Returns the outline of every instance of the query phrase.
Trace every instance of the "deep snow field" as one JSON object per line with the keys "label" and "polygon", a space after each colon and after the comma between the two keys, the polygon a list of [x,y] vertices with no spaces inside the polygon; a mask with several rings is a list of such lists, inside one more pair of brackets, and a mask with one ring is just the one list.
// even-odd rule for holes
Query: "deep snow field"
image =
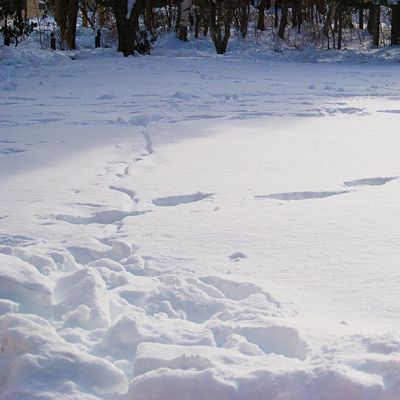
{"label": "deep snow field", "polygon": [[399,51],[387,50],[392,62],[347,57],[344,62],[301,62],[301,57],[241,56],[237,52],[220,58],[207,51],[168,52],[159,47],[153,56],[124,59],[111,50],[81,51],[71,54],[42,52],[28,46],[0,49],[0,400],[60,400],[400,400],[400,206],[400,108]]}

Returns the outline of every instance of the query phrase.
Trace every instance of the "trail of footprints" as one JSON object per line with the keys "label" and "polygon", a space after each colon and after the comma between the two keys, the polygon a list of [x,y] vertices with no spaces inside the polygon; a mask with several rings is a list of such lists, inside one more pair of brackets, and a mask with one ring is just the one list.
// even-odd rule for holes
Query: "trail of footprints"
{"label": "trail of footprints", "polygon": [[343,182],[343,186],[349,190],[331,191],[325,191],[315,192],[311,191],[297,192],[293,192],[277,193],[262,195],[256,195],[255,198],[258,199],[271,199],[287,201],[305,200],[325,198],[339,195],[351,193],[353,191],[349,189],[351,188],[361,186],[381,186],[387,183],[400,178],[397,176],[392,177],[382,177],[366,178],[355,180],[347,181]]}
{"label": "trail of footprints", "polygon": [[[326,198],[351,193],[350,188],[361,186],[381,186],[400,178],[396,176],[392,177],[382,177],[366,178],[342,182],[343,184],[349,190],[312,192],[314,191],[276,193],[253,196],[257,199],[269,199],[285,201],[294,201]],[[56,220],[78,225],[95,224],[102,224],[106,225],[110,224],[119,223],[124,219],[128,217],[134,217],[144,215],[152,210],[131,211],[113,210],[105,210],[93,213],[89,216],[84,217],[64,214],[60,214],[53,216]],[[215,193],[205,193],[198,191],[197,193],[162,197],[152,199],[152,204],[158,207],[174,207],[197,202],[208,199],[212,199]],[[138,203],[138,200],[134,191],[120,186],[109,186],[109,189],[116,191],[128,196],[133,202]]]}

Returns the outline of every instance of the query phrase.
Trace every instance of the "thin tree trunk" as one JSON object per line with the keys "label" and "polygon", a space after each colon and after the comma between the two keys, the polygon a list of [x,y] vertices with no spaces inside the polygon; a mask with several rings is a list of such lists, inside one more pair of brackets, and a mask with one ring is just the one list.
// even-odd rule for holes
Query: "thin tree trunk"
{"label": "thin tree trunk", "polygon": [[153,17],[152,0],[146,0],[145,19],[145,25],[147,30],[150,31],[152,30],[153,26]]}
{"label": "thin tree trunk", "polygon": [[283,0],[282,11],[281,18],[278,31],[278,36],[282,39],[284,39],[285,30],[288,22],[288,7],[287,0]]}
{"label": "thin tree trunk", "polygon": [[324,36],[328,38],[329,41],[329,32],[332,31],[333,37],[334,42],[335,42],[333,29],[332,28],[332,21],[334,17],[336,12],[337,4],[336,2],[332,2],[329,7],[324,25],[323,30],[323,32]]}
{"label": "thin tree trunk", "polygon": [[396,4],[391,6],[392,10],[391,32],[391,45],[399,45],[400,43],[400,4]]}
{"label": "thin tree trunk", "polygon": [[278,28],[279,24],[279,15],[278,11],[279,9],[278,5],[278,1],[275,2],[274,11],[274,27],[277,28]]}
{"label": "thin tree trunk", "polygon": [[375,46],[379,46],[380,26],[380,6],[378,5],[374,5],[373,20],[373,45]]}
{"label": "thin tree trunk", "polygon": [[82,12],[82,26],[86,28],[88,27],[88,18],[87,13],[88,9],[87,4],[87,0],[81,0]]}
{"label": "thin tree trunk", "polygon": [[364,29],[364,11],[362,5],[359,9],[359,29],[362,30]]}
{"label": "thin tree trunk", "polygon": [[302,8],[302,4],[301,0],[297,0],[297,5],[296,9],[297,17],[297,29],[299,35],[301,32],[301,26],[303,22]]}
{"label": "thin tree trunk", "polygon": [[241,9],[240,17],[240,31],[243,38],[245,38],[247,33],[249,17],[249,5],[247,1],[245,1],[241,0],[243,1]]}
{"label": "thin tree trunk", "polygon": [[266,0],[261,0],[259,5],[258,8],[258,18],[257,29],[261,31],[265,31],[265,16]]}
{"label": "thin tree trunk", "polygon": [[340,50],[342,47],[342,41],[343,23],[343,11],[341,10],[339,10],[338,17],[338,49]]}
{"label": "thin tree trunk", "polygon": [[368,10],[369,10],[368,15],[368,19],[367,28],[368,32],[372,35],[373,33],[374,15],[374,11],[375,13],[376,9],[373,4],[370,4]]}

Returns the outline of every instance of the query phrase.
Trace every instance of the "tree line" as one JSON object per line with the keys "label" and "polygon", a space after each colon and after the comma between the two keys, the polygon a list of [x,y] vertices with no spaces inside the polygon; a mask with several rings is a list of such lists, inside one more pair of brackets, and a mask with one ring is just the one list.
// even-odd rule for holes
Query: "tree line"
{"label": "tree line", "polygon": [[[48,0],[48,10],[54,17],[59,29],[62,48],[69,49],[76,49],[76,32],[78,15],[81,14],[84,25],[96,29],[100,26],[107,24],[115,26],[118,39],[118,50],[126,56],[133,55],[136,51],[145,54],[151,53],[152,45],[161,31],[175,31],[178,38],[186,42],[191,34],[194,38],[210,37],[218,54],[225,54],[229,41],[233,31],[245,39],[249,31],[250,21],[254,20],[255,29],[260,32],[273,28],[280,40],[289,40],[289,33],[294,31],[302,41],[312,43],[318,40],[324,42],[330,48],[342,49],[343,45],[343,33],[347,28],[371,33],[373,45],[378,46],[380,41],[382,19],[386,18],[390,25],[390,45],[400,45],[400,0]],[[9,17],[13,19],[15,29],[23,29],[22,7],[27,0],[0,0],[0,19],[4,19],[3,36]]]}

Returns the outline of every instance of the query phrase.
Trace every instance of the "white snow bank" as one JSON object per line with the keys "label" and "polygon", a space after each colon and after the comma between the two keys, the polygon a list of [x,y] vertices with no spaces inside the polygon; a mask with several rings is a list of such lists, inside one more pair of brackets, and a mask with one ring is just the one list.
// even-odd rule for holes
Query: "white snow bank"
{"label": "white snow bank", "polygon": [[0,298],[7,299],[17,303],[21,312],[27,313],[31,312],[50,317],[52,310],[53,299],[52,284],[47,278],[39,273],[35,267],[14,256],[5,255],[0,253]]}
{"label": "white snow bank", "polygon": [[0,373],[0,399],[37,399],[60,398],[71,399],[84,398],[93,398],[97,395],[111,394],[117,392],[122,393],[127,390],[127,383],[125,375],[105,359],[94,357],[83,351],[79,351],[77,347],[64,341],[47,321],[39,317],[31,315],[18,315],[8,314],[0,317],[0,340],[1,344]]}
{"label": "white snow bank", "polygon": [[173,398],[193,400],[215,399],[222,400],[231,400],[235,399],[235,386],[216,378],[211,370],[206,370],[198,372],[191,370],[184,371],[184,370],[175,371],[168,369],[159,369],[140,376],[132,381],[128,395],[124,398],[127,400],[159,400],[167,398]]}
{"label": "white snow bank", "polygon": [[28,69],[27,72],[31,72],[34,68],[47,66],[52,67],[68,63],[72,61],[67,52],[43,50],[22,46],[17,47],[9,46],[0,46],[0,63],[9,66],[11,66],[17,70]]}
{"label": "white snow bank", "polygon": [[104,328],[110,325],[109,302],[106,285],[101,275],[96,269],[90,268],[84,268],[77,271],[67,274],[59,279],[55,288],[55,298],[57,302],[56,309],[59,314],[64,316],[65,320],[64,322],[65,326],[79,326],[86,329]]}
{"label": "white snow bank", "polygon": [[333,50],[319,49],[312,45],[303,46],[299,49],[289,48],[285,43],[267,35],[256,40],[249,38],[245,41],[237,36],[232,36],[228,44],[227,53],[222,56],[217,55],[213,44],[210,38],[206,38],[192,39],[187,42],[183,42],[178,39],[174,33],[168,33],[161,38],[159,43],[152,53],[156,55],[181,57],[194,57],[215,59],[228,58],[232,58],[256,60],[268,60],[313,63],[371,63],[375,62],[400,63],[400,50],[397,46],[393,47],[389,46],[377,48],[369,48],[342,50]]}
{"label": "white snow bank", "polygon": [[[147,318],[141,313],[133,314],[131,311],[129,314],[121,316],[107,332],[102,342],[98,345],[97,349],[103,354],[111,354],[115,357],[130,360],[135,359],[138,345],[143,342],[178,344],[191,346],[196,345],[215,346],[215,342],[211,330],[205,328],[184,320],[174,320],[167,317],[163,313],[151,318]],[[157,326],[156,330],[153,328]]]}
{"label": "white snow bank", "polygon": [[[366,399],[395,400],[398,395],[398,369],[398,363],[386,364],[387,372],[384,383],[372,372],[382,373],[383,368],[382,362],[365,361],[364,370],[355,370],[348,366],[307,367],[296,361],[289,363],[281,357],[272,355],[267,359],[253,355],[251,362],[236,351],[219,349],[212,350],[205,347],[185,347],[158,345],[143,343],[138,350],[135,371],[142,373],[132,381],[128,399],[132,398],[133,393],[144,397],[146,393],[151,399],[178,398],[203,399],[212,394],[218,398],[241,399],[267,398],[277,400],[283,399],[298,400],[326,400],[339,399],[343,400]],[[203,381],[207,375],[207,388]],[[372,374],[365,373],[368,369]],[[286,368],[282,369],[283,362]]]}
{"label": "white snow bank", "polygon": [[[392,364],[393,368],[388,374],[384,384],[378,377],[360,370],[355,370],[348,366],[306,367],[301,363],[294,360],[290,363],[282,357],[272,355],[267,359],[255,354],[249,359],[233,349],[214,349],[196,346],[188,347],[143,343],[138,348],[135,371],[139,375],[133,379],[126,399],[145,399],[159,400],[167,398],[197,399],[218,398],[234,400],[266,399],[279,400],[283,399],[296,400],[329,400],[336,399],[345,400],[364,399],[395,400],[398,395],[398,382],[389,376],[398,376],[398,365]],[[382,371],[382,367],[376,367],[377,363],[370,361],[363,368],[371,371]]]}

